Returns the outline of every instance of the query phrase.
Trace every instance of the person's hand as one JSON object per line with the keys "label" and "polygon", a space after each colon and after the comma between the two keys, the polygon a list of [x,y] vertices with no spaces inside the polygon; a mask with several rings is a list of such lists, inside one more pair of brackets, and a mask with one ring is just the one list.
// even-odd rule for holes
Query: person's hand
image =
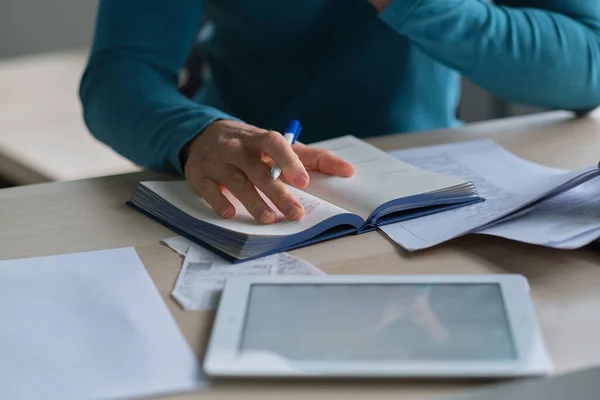
{"label": "person's hand", "polygon": [[223,193],[224,188],[234,195],[257,221],[267,224],[276,222],[277,216],[260,195],[257,188],[266,195],[285,217],[291,220],[301,219],[304,215],[304,208],[290,193],[281,179],[272,180],[270,173],[271,166],[275,163],[279,166],[286,181],[297,188],[305,188],[309,182],[307,170],[315,170],[327,174],[348,177],[353,175],[354,169],[352,165],[337,157],[329,150],[313,148],[299,143],[290,146],[280,133],[261,129],[254,126],[235,121],[219,120],[210,125],[185,147],[183,157],[185,177],[194,191],[202,197],[214,210],[217,214],[225,218],[231,218],[235,215],[236,209]]}
{"label": "person's hand", "polygon": [[391,0],[368,0],[378,12],[380,12],[384,9],[390,4]]}

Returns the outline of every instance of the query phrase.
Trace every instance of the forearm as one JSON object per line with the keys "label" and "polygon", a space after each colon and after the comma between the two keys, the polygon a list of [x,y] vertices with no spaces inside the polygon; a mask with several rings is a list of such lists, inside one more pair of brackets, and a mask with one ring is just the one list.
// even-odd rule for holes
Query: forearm
{"label": "forearm", "polygon": [[[474,0],[393,0],[382,10],[381,18],[399,33],[408,37],[426,53],[457,70],[470,80],[504,99],[540,106],[576,110],[592,108],[600,104],[600,30],[561,13],[533,8],[513,8],[490,5]],[[596,6],[589,6],[593,13]]]}
{"label": "forearm", "polygon": [[169,2],[162,0],[102,0],[100,4],[93,46],[89,62],[81,82],[80,95],[83,106],[85,123],[96,137],[133,161],[144,167],[171,172],[183,172],[179,160],[179,154],[184,145],[216,119],[231,117],[215,109],[196,104],[178,92],[177,85],[179,71],[186,59],[197,30],[202,11],[202,0],[174,0]]}
{"label": "forearm", "polygon": [[84,120],[94,136],[137,164],[147,168],[171,172],[182,172],[179,160],[179,152],[189,141],[211,123],[218,119],[231,117],[215,109],[198,105],[177,92],[175,78],[151,66],[145,62],[122,56],[115,56],[108,60],[92,62],[86,71],[81,86],[81,97],[84,107]]}

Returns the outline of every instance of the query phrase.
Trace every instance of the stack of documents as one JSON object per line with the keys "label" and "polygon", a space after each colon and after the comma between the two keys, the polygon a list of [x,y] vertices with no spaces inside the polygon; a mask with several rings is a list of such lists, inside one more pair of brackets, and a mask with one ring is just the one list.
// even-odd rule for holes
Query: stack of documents
{"label": "stack of documents", "polygon": [[238,201],[227,192],[225,194],[235,206],[237,215],[228,221],[215,214],[209,205],[194,193],[185,181],[167,182],[143,182],[139,184],[128,204],[197,243],[205,246],[225,258],[234,262],[253,259],[348,234],[366,232],[387,224],[458,207],[480,201],[473,183],[469,180],[447,174],[428,171],[402,161],[352,136],[347,136],[318,143],[314,146],[332,150],[340,157],[354,164],[356,171],[352,178],[335,177],[311,172],[311,182],[304,191],[288,187],[290,191],[304,206],[305,216],[301,221],[288,221],[279,213],[279,221],[271,225],[262,225],[256,222]]}
{"label": "stack of documents", "polygon": [[287,253],[280,253],[242,263],[233,264],[206,249],[195,244],[182,236],[175,236],[161,241],[185,258],[182,267],[172,292],[172,296],[184,310],[211,310],[217,308],[223,289],[228,278],[239,276],[307,275],[325,275],[321,270],[306,261]]}
{"label": "stack of documents", "polygon": [[382,227],[383,232],[407,250],[413,251],[431,247],[467,233],[478,233],[498,236],[529,243],[559,248],[577,248],[588,244],[600,238],[600,180],[593,180],[600,175],[600,169],[596,165],[573,171],[567,171],[551,168],[521,159],[490,140],[470,142],[411,149],[392,152],[395,157],[433,172],[451,174],[473,182],[486,201],[438,214],[430,215]]}

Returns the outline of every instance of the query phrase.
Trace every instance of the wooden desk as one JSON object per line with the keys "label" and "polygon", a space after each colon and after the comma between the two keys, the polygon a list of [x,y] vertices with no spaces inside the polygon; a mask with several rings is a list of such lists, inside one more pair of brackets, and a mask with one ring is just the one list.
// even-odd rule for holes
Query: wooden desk
{"label": "wooden desk", "polygon": [[[409,254],[387,240],[378,231],[357,237],[347,237],[297,250],[292,253],[315,264],[329,274],[371,273],[375,274],[492,273],[521,273],[529,278],[534,301],[548,346],[559,373],[600,364],[600,321],[597,316],[600,309],[600,258],[597,250],[561,251],[521,244],[487,236],[468,236],[417,254]],[[47,255],[128,246],[135,246],[155,283],[191,345],[201,355],[211,327],[212,312],[183,312],[169,297],[181,263],[180,258],[157,241],[174,234],[160,225],[124,206],[137,181],[162,176],[145,172],[90,180],[47,184],[0,190],[0,259]],[[575,120],[567,113],[552,113],[543,115],[467,126],[461,129],[381,138],[372,141],[383,148],[389,149],[480,138],[493,138],[520,156],[556,167],[575,168],[597,163],[600,149],[600,120],[598,116]],[[216,383],[212,391],[197,395],[181,395],[175,399],[222,399],[236,397],[247,399],[421,399],[458,390],[474,383],[428,382],[380,383],[368,382],[324,382],[246,382]]]}
{"label": "wooden desk", "polygon": [[121,173],[138,171],[139,168],[92,137],[83,123],[78,94],[78,85],[86,60],[86,52],[68,52],[52,53],[8,60],[0,62],[0,177],[17,184],[26,184],[87,178]]}

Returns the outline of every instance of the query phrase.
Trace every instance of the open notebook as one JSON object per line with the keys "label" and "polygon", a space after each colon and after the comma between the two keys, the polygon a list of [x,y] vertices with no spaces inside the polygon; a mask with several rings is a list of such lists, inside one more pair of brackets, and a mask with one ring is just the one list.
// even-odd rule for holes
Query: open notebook
{"label": "open notebook", "polygon": [[[237,213],[233,219],[223,219],[215,214],[210,206],[192,191],[186,181],[159,181],[139,183],[128,204],[166,226],[234,262],[248,260],[353,233],[361,233],[372,230],[379,226],[445,210],[481,201],[472,182],[451,176],[430,172],[401,161],[369,144],[352,136],[343,137],[316,143],[316,147],[331,149],[340,157],[354,164],[356,172],[352,178],[334,177],[310,172],[310,185],[301,191],[290,186],[289,190],[305,207],[305,217],[299,221],[288,221],[280,213],[278,222],[270,225],[262,225],[256,222],[238,201],[230,193],[225,193],[235,206]],[[272,208],[276,209],[269,200],[265,199]]]}

